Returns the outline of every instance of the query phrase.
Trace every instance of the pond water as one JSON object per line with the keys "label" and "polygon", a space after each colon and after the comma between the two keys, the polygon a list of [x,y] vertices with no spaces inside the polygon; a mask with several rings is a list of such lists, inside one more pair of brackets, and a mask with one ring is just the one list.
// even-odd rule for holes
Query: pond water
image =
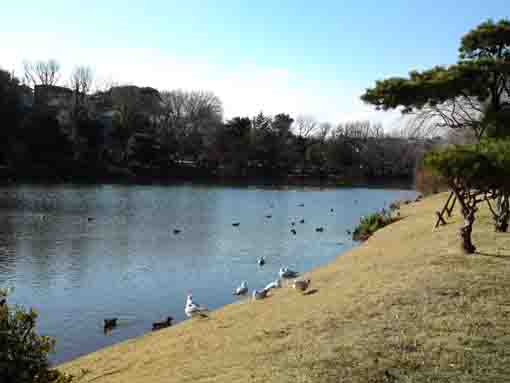
{"label": "pond water", "polygon": [[[150,331],[152,322],[162,320],[170,315],[178,321],[186,319],[183,311],[186,295],[190,290],[198,302],[213,309],[235,301],[232,291],[242,280],[246,280],[250,289],[262,287],[275,279],[279,268],[285,266],[303,272],[328,262],[355,245],[346,231],[354,227],[360,216],[387,206],[396,199],[412,198],[417,194],[410,190],[363,188],[320,189],[316,188],[271,188],[186,185],[166,186],[101,185],[97,186],[54,185],[29,185],[0,188],[0,287],[13,287],[9,302],[36,308],[39,312],[38,333],[57,337],[57,347],[51,362],[59,363],[106,346]],[[107,335],[103,333],[103,318],[118,317],[118,327]],[[264,254],[268,263],[260,268],[255,261]],[[314,231],[319,226],[324,228],[323,232]],[[289,232],[294,227],[297,235]],[[174,229],[182,230],[174,235]]]}

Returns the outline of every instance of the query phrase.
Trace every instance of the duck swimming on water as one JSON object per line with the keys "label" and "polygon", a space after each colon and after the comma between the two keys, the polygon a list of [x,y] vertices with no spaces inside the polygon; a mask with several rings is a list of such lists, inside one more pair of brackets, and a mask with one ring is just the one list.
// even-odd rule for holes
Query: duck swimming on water
{"label": "duck swimming on water", "polygon": [[117,322],[118,318],[108,318],[104,319],[104,330],[105,332],[114,328],[117,326]]}

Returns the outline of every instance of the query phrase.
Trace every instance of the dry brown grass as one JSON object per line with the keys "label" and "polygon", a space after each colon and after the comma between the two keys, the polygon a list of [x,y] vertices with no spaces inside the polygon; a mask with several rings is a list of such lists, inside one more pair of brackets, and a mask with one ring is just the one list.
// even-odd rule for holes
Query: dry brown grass
{"label": "dry brown grass", "polygon": [[403,208],[404,219],[381,230],[362,245],[328,265],[309,273],[316,294],[302,295],[289,288],[279,289],[267,300],[231,305],[212,313],[210,319],[192,319],[173,327],[104,349],[61,366],[64,371],[75,374],[79,382],[260,382],[510,382],[510,234],[494,233],[487,212],[483,211],[474,231],[474,242],[481,253],[473,256],[460,254],[457,236],[460,219],[458,212],[450,224],[432,232],[434,213],[447,197],[442,193]]}

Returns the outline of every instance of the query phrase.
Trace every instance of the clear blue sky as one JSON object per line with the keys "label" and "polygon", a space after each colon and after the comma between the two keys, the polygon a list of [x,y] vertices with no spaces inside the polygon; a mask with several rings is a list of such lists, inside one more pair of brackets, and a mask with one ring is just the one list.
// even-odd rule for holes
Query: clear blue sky
{"label": "clear blue sky", "polygon": [[510,17],[509,0],[427,1],[400,0],[396,1],[275,1],[175,1],[171,0],[137,1],[62,1],[23,0],[6,2],[2,6],[0,17],[0,66],[18,71],[23,60],[57,58],[68,73],[76,63],[91,65],[99,79],[153,86],[161,89],[184,88],[206,88],[218,94],[223,100],[227,117],[239,114],[252,114],[261,109],[270,113],[313,114],[320,120],[340,121],[357,118],[386,119],[384,115],[375,113],[359,101],[359,94],[378,79],[391,75],[405,75],[409,70],[456,62],[460,36],[487,18],[497,19]]}

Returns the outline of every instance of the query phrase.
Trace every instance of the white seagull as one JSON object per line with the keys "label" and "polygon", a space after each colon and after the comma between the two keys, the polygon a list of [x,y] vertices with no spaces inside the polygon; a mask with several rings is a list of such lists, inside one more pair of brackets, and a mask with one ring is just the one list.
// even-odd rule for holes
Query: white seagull
{"label": "white seagull", "polygon": [[260,300],[266,298],[269,290],[263,289],[261,290],[254,290],[252,294],[252,299],[255,300]]}
{"label": "white seagull", "polygon": [[199,305],[194,302],[191,294],[189,294],[186,301],[185,310],[184,310],[186,315],[191,318],[195,316],[207,317],[208,316],[204,313],[208,311],[207,308]]}
{"label": "white seagull", "polygon": [[287,268],[288,267],[282,267],[281,269],[280,267],[279,274],[280,278],[286,278],[288,279],[297,277],[300,274],[297,272],[292,270]]}
{"label": "white seagull", "polygon": [[240,286],[237,287],[233,293],[235,295],[245,295],[248,291],[248,286],[246,281],[243,281]]}
{"label": "white seagull", "polygon": [[264,289],[265,290],[270,290],[276,288],[281,288],[282,286],[281,279],[279,278],[274,281],[269,283]]}

